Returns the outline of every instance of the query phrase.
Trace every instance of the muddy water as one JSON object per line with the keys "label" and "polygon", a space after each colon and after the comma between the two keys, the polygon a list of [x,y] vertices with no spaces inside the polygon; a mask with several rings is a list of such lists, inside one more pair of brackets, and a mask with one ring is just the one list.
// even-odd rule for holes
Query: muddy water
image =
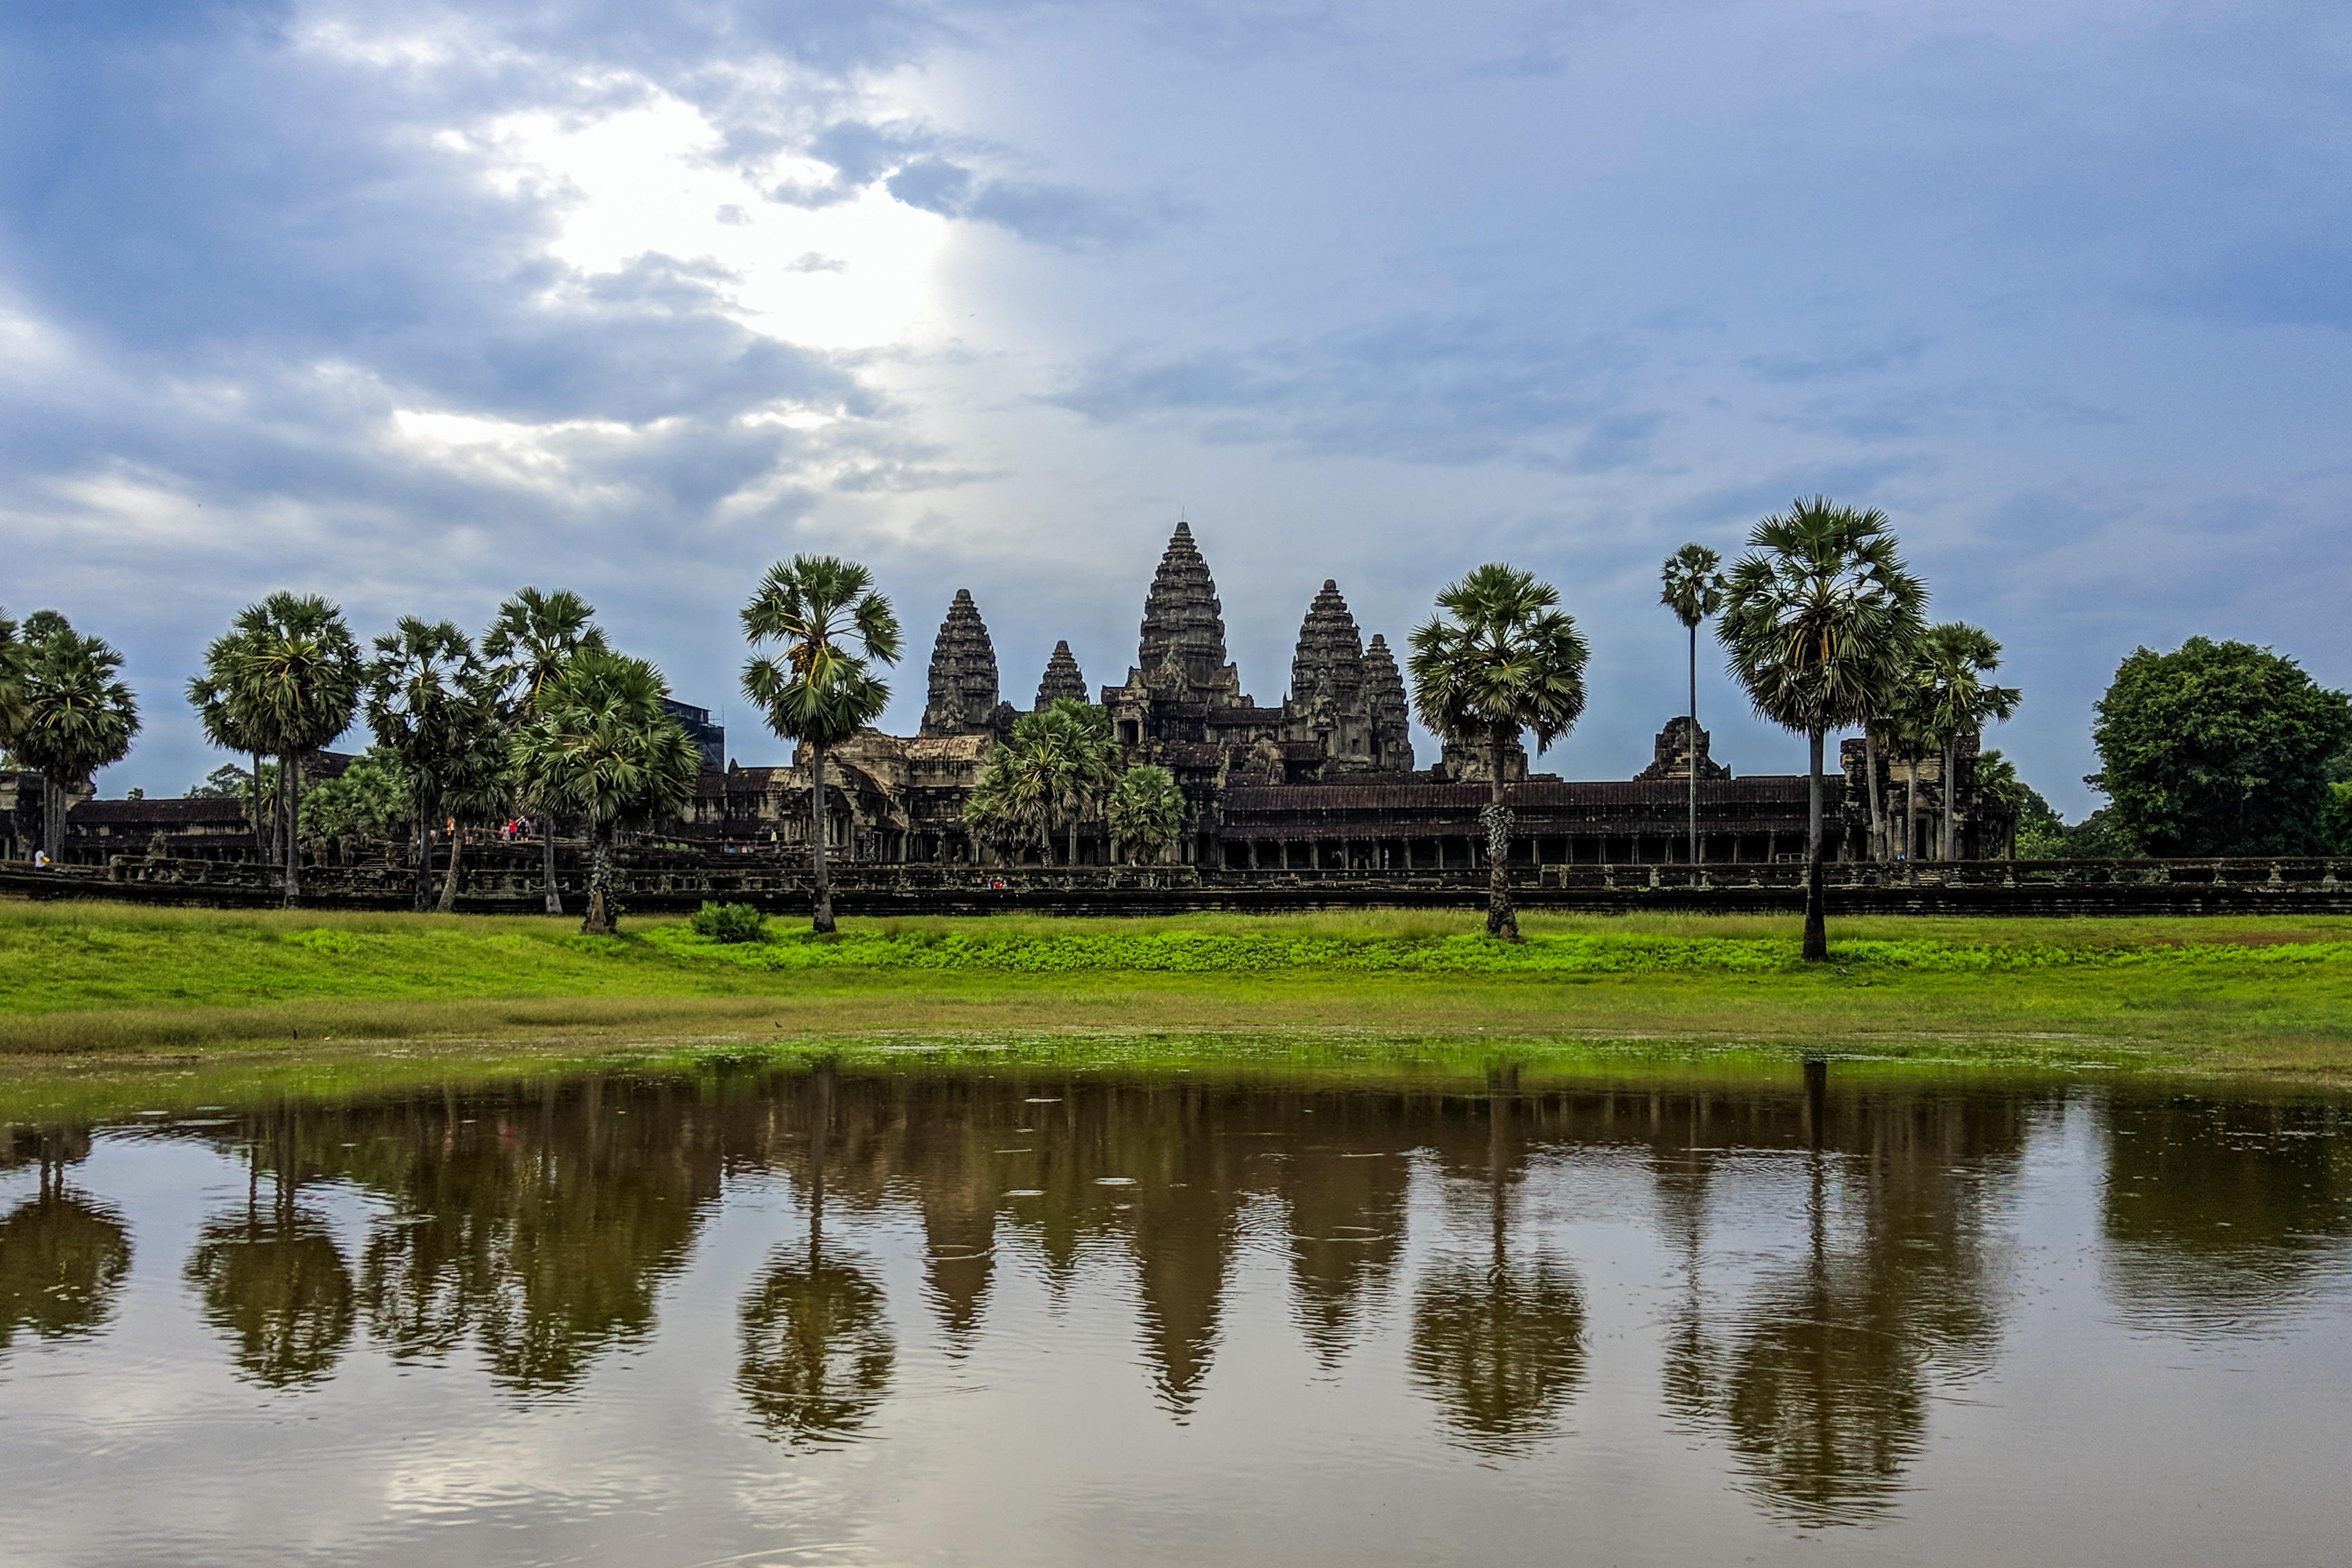
{"label": "muddy water", "polygon": [[284,1100],[104,1125],[0,1128],[0,1559],[11,1563],[2336,1563],[2352,1556],[2352,1114],[2338,1101],[2184,1095],[2118,1085],[1859,1080],[1537,1091],[1053,1077],[796,1071],[677,1079],[601,1076],[324,1104]]}

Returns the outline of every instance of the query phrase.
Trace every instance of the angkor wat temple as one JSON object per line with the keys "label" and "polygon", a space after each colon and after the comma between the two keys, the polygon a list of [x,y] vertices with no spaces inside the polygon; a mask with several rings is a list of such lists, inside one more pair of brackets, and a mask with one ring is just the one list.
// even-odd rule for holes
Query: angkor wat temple
{"label": "angkor wat temple", "polygon": [[[1192,822],[1173,858],[1209,870],[1467,870],[1479,863],[1492,759],[1477,747],[1446,745],[1433,767],[1416,768],[1405,680],[1384,635],[1365,640],[1335,581],[1327,579],[1306,607],[1284,700],[1265,706],[1245,692],[1228,651],[1216,584],[1187,523],[1177,524],[1145,598],[1136,659],[1122,680],[1092,693],[1108,712],[1129,765],[1158,763],[1173,773],[1192,806]],[[1632,780],[1576,782],[1532,772],[1517,747],[1500,760],[1517,824],[1514,855],[1532,865],[1662,863],[1687,860],[1688,778],[1697,768],[1702,861],[1765,863],[1801,857],[1807,826],[1807,781],[1799,773],[1734,775],[1708,754],[1708,733],[1675,715],[1655,737],[1654,761]],[[915,737],[868,731],[831,752],[829,853],[858,860],[978,865],[984,859],[962,827],[961,803],[1019,711],[1005,698],[992,639],[971,594],[959,590],[940,624],[929,666],[926,710]],[[688,832],[739,843],[791,845],[806,840],[808,780],[799,765],[709,773],[691,808]],[[1824,801],[1836,857],[1867,858],[1867,799],[1861,744],[1850,741]],[[1956,783],[1963,858],[2000,854],[2011,826],[1982,810],[1973,789],[1974,745],[1967,746]],[[1091,694],[1066,641],[1055,644],[1030,707]],[[1943,794],[1938,761],[1921,763],[1918,855]],[[1899,823],[1909,779],[1905,766],[1881,763],[1882,804]],[[1080,828],[1081,862],[1108,863],[1119,849],[1101,822]]]}
{"label": "angkor wat temple", "polygon": [[[1066,641],[1055,644],[1029,706],[1091,695],[1107,710],[1128,764],[1158,763],[1174,773],[1191,806],[1191,824],[1171,858],[1205,871],[1466,871],[1481,865],[1491,760],[1477,747],[1445,746],[1433,766],[1417,769],[1404,677],[1383,635],[1365,640],[1335,581],[1326,579],[1306,605],[1286,697],[1268,706],[1246,693],[1228,650],[1216,584],[1187,524],[1178,523],[1146,595],[1136,658],[1119,683],[1091,689]],[[1528,866],[1662,864],[1687,861],[1687,780],[1697,768],[1702,862],[1759,864],[1801,858],[1809,813],[1801,773],[1734,774],[1709,755],[1707,733],[1676,715],[1656,734],[1653,762],[1632,780],[1573,781],[1533,772],[1517,746],[1500,761],[1516,819],[1514,859]],[[923,721],[911,738],[868,731],[829,753],[827,854],[837,860],[984,867],[962,823],[963,801],[1014,721],[989,631],[970,592],[959,590],[940,624],[929,662]],[[707,710],[674,703],[709,763],[683,818],[655,837],[682,847],[795,857],[806,851],[811,782],[803,766],[735,767]],[[124,855],[234,858],[249,854],[254,834],[236,800],[93,800],[75,790],[65,840],[68,864],[100,865]],[[1869,859],[1868,800],[1862,743],[1848,740],[1824,799],[1834,857]],[[1964,860],[2002,856],[2015,826],[1976,794],[1974,741],[1962,745],[1954,802]],[[0,771],[0,858],[28,858],[40,836],[41,792],[37,775]],[[1940,760],[1919,763],[1912,858],[1933,859],[1932,829],[1944,806]],[[1898,825],[1913,795],[1911,771],[1901,760],[1881,760],[1881,809]],[[1110,864],[1120,849],[1099,820],[1079,829],[1081,863]]]}

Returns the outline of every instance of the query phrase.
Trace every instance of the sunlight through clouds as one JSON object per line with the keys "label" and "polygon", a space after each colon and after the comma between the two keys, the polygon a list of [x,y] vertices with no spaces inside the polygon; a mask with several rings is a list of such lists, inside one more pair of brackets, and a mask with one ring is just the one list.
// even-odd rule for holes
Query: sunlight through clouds
{"label": "sunlight through clouds", "polygon": [[575,271],[568,286],[590,286],[654,255],[679,260],[748,327],[782,342],[822,350],[866,349],[899,342],[936,307],[932,269],[950,220],[898,201],[877,184],[824,206],[806,206],[770,200],[766,193],[780,184],[823,184],[835,171],[809,157],[779,153],[751,173],[721,160],[723,135],[694,106],[656,90],[641,104],[591,121],[543,110],[502,117],[460,141],[482,158],[487,177],[509,195],[530,189],[561,191],[562,216],[547,254]]}

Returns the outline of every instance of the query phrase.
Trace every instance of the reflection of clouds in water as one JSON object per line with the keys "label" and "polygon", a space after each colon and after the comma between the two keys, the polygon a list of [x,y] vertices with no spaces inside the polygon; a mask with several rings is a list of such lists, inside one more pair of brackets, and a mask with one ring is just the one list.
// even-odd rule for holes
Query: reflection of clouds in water
{"label": "reflection of clouds in water", "polygon": [[[962,1077],[925,1068],[863,1078],[729,1068],[702,1078],[609,1077],[280,1109],[270,1118],[142,1136],[256,1154],[255,1212],[214,1191],[172,1231],[95,1182],[158,1252],[159,1291],[126,1285],[115,1331],[72,1354],[79,1392],[10,1384],[51,1403],[0,1436],[99,1447],[102,1413],[147,1384],[162,1311],[184,1331],[173,1365],[203,1372],[189,1398],[142,1421],[138,1447],[212,1486],[215,1434],[266,1407],[327,1440],[318,1455],[261,1426],[236,1426],[240,1465],[270,1465],[272,1505],[289,1521],[345,1519],[419,1561],[508,1527],[555,1531],[582,1551],[635,1530],[713,1532],[709,1558],[782,1541],[797,1551],[860,1541],[912,1558],[940,1545],[910,1510],[1043,1531],[1102,1560],[1141,1531],[1176,1531],[1206,1559],[1241,1534],[1270,1543],[1315,1519],[1321,1548],[1379,1554],[1364,1523],[1384,1500],[1450,1511],[1500,1475],[1513,1490],[1481,1517],[1517,1561],[1537,1515],[1572,1508],[1603,1537],[1613,1528],[1593,1456],[1634,1453],[1657,1489],[1696,1489],[1692,1520],[1939,1529],[1912,1488],[1949,1499],[2016,1461],[2003,1422],[2138,1453],[2147,1389],[2054,1405],[1999,1379],[2050,1376],[2053,1265],[2012,1245],[2021,1184],[2068,1215],[2064,1377],[2108,1380],[2165,1352],[2103,1315],[2090,1281],[2130,1276],[2132,1311],[2259,1300],[2277,1321],[2315,1321],[2336,1275],[2310,1268],[2285,1290],[2266,1271],[2279,1248],[2341,1257],[2340,1155],[2317,1115],[2121,1104],[2117,1131],[2164,1131],[2152,1152],[2092,1136],[2092,1117],[2038,1141],[2046,1097],[1832,1079],[1814,1154],[1797,1088],[1305,1093],[1277,1087]],[[365,1218],[347,1267],[318,1214],[331,1194]],[[776,1246],[778,1219],[811,1214],[822,1186],[823,1235]],[[1219,1472],[1215,1528],[1194,1520],[1202,1459]],[[113,1458],[109,1481],[148,1461]]]}
{"label": "reflection of clouds in water", "polygon": [[2280,1331],[2352,1275],[2352,1167],[2342,1141],[2351,1128],[2341,1107],[2326,1101],[2267,1105],[2208,1101],[2183,1097],[2156,1101],[2116,1100],[2107,1108],[2108,1149],[2103,1216],[2109,1242],[2104,1259],[2108,1292],[2128,1323],[2197,1338],[2231,1338],[2251,1331]]}

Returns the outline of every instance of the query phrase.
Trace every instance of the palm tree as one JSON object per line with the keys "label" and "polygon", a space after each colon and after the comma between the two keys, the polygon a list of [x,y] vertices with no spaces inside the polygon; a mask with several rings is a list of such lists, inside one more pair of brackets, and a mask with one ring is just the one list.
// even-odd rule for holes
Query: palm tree
{"label": "palm tree", "polygon": [[1826,734],[1868,718],[1875,698],[1916,644],[1927,591],[1905,567],[1885,513],[1838,506],[1818,496],[1758,523],[1748,539],[1749,552],[1734,564],[1727,577],[1719,635],[1730,655],[1731,670],[1761,716],[1807,736],[1809,746],[1809,815],[1804,958],[1827,961],[1822,882],[1822,754]]}
{"label": "palm tree", "polygon": [[23,717],[10,742],[13,753],[40,773],[44,782],[44,837],[47,858],[53,866],[61,863],[68,790],[125,755],[140,727],[136,698],[119,676],[123,656],[99,637],[77,635],[63,616],[45,609],[28,617],[23,631],[28,658],[24,685]]}
{"label": "palm tree", "polygon": [[979,775],[962,807],[963,820],[976,847],[1010,858],[1034,841],[1045,848],[1045,859],[1049,863],[1052,811],[1046,778],[1042,771],[1023,767],[1010,744],[1000,746]]}
{"label": "palm tree", "polygon": [[1438,595],[1439,614],[1411,637],[1414,707],[1423,722],[1444,738],[1488,747],[1490,803],[1483,814],[1489,859],[1488,934],[1516,942],[1519,935],[1507,878],[1512,818],[1506,805],[1505,761],[1523,731],[1534,733],[1538,753],[1566,733],[1581,713],[1586,700],[1583,673],[1590,651],[1571,616],[1558,609],[1558,592],[1523,571],[1498,563],[1482,565]]}
{"label": "palm tree", "polygon": [[875,591],[869,569],[832,556],[799,555],[772,567],[740,617],[753,648],[771,641],[782,645],[779,654],[753,658],[746,666],[741,687],[780,738],[798,741],[809,752],[812,781],[811,844],[815,896],[813,929],[822,934],[835,930],[825,858],[825,752],[878,719],[889,699],[889,689],[874,674],[873,666],[895,664],[900,653],[901,631],[888,601]]}
{"label": "palm tree", "polygon": [[[593,620],[594,609],[570,589],[547,593],[528,585],[500,605],[497,617],[481,641],[480,651],[499,682],[509,722],[518,724],[537,711],[543,693],[562,676],[573,658],[583,650],[608,651],[604,635]],[[526,806],[541,819],[542,879],[546,912],[555,916],[563,912],[556,876],[553,812],[546,803],[531,801]]]}
{"label": "palm tree", "polygon": [[1145,764],[1128,771],[1112,790],[1105,809],[1111,833],[1131,851],[1139,847],[1147,863],[1156,863],[1167,847],[1181,833],[1187,814],[1186,802],[1171,773],[1157,764]]}
{"label": "palm tree", "polygon": [[478,743],[481,693],[487,686],[470,640],[453,624],[404,616],[393,632],[373,639],[374,656],[367,669],[367,717],[378,743],[398,759],[410,778],[415,836],[415,909],[423,913],[431,895],[430,825],[442,814],[444,786]]}
{"label": "palm tree", "polygon": [[1695,868],[1700,860],[1700,841],[1697,823],[1698,770],[1696,665],[1696,634],[1699,626],[1720,608],[1722,578],[1720,554],[1707,547],[1693,542],[1667,558],[1662,569],[1662,602],[1671,609],[1686,630],[1689,641],[1689,705],[1687,742],[1691,758],[1688,794],[1689,861]]}
{"label": "palm tree", "polygon": [[278,756],[285,824],[284,900],[288,909],[299,903],[300,774],[304,759],[341,735],[355,716],[363,673],[359,651],[336,605],[322,597],[280,591],[239,614],[225,666],[225,696],[238,736]]}
{"label": "palm tree", "polygon": [[497,817],[508,810],[518,792],[511,767],[510,730],[502,714],[495,679],[486,670],[461,689],[462,700],[452,712],[451,750],[445,762],[439,784],[439,812],[450,826],[450,847],[437,908],[445,913],[453,910],[460,881],[464,832],[467,826]]}
{"label": "palm tree", "polygon": [[614,931],[613,846],[619,831],[650,826],[675,815],[691,796],[700,770],[700,751],[662,703],[669,692],[661,674],[648,662],[606,651],[581,651],[550,691],[541,712],[516,735],[510,747],[513,771],[527,796],[547,801],[586,820],[592,843],[592,868],[583,934],[610,935]]}
{"label": "palm tree", "polygon": [[26,717],[26,685],[30,656],[16,623],[0,609],[0,750],[7,747]]}
{"label": "palm tree", "polygon": [[[1921,767],[1927,755],[1936,748],[1925,718],[1916,670],[1906,666],[1899,674],[1870,726],[1876,736],[1883,739],[1889,760],[1901,759],[1906,768],[1903,847],[1898,858],[1907,862],[1918,858],[1918,784]],[[1885,830],[1891,842],[1893,825],[1890,821]]]}
{"label": "palm tree", "polygon": [[1078,864],[1078,832],[1081,822],[1096,809],[1118,777],[1121,752],[1114,740],[1107,710],[1075,699],[1058,698],[1044,711],[1024,716],[1015,723],[1015,749],[1020,749],[1023,725],[1030,725],[1031,751],[1045,772],[1054,818],[1066,828],[1066,865]]}
{"label": "palm tree", "polygon": [[275,858],[271,821],[266,823],[262,808],[263,763],[266,744],[246,726],[232,699],[233,668],[243,648],[241,634],[234,630],[207,645],[204,671],[188,681],[187,695],[207,742],[226,751],[251,758],[248,802],[254,829],[256,852],[266,861]]}
{"label": "palm tree", "polygon": [[1985,679],[1999,668],[2002,646],[1980,627],[1957,621],[1936,625],[1924,635],[1919,652],[1920,695],[1927,728],[1942,752],[1941,858],[1957,860],[1956,786],[1958,745],[1962,739],[1977,736],[1987,723],[2009,720],[2022,700],[2020,689],[1991,685]]}

